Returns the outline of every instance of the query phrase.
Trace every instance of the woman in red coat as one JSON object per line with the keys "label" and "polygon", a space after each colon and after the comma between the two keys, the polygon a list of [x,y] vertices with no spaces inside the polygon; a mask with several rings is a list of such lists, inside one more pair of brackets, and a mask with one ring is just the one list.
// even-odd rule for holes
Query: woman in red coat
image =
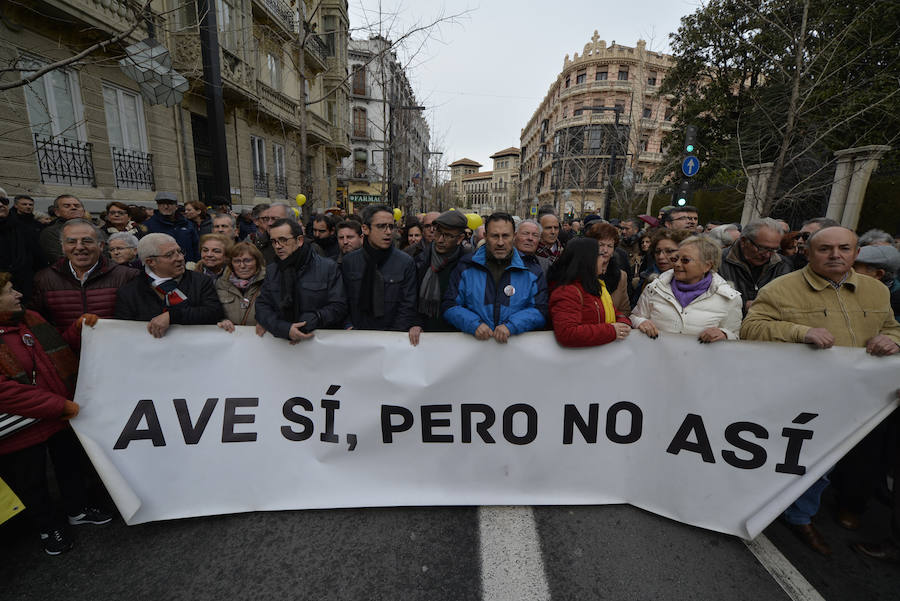
{"label": "woman in red coat", "polygon": [[97,316],[83,315],[62,335],[36,312],[23,310],[20,300],[23,296],[13,289],[9,273],[0,273],[0,475],[17,494],[26,507],[25,515],[30,517],[39,534],[46,553],[56,555],[71,548],[62,517],[52,501],[46,476],[48,451],[53,464],[69,524],[110,522],[111,515],[89,506],[84,483],[83,452],[67,421],[78,414],[79,406],[72,401],[78,360],[69,345],[79,346],[81,323],[95,324]]}
{"label": "woman in red coat", "polygon": [[571,241],[549,271],[548,276],[552,289],[549,304],[554,333],[559,344],[566,347],[577,347],[596,346],[625,339],[631,331],[630,321],[625,315],[615,310],[612,299],[600,274],[604,273],[611,256],[611,250],[605,247],[601,250],[596,239],[581,238]]}

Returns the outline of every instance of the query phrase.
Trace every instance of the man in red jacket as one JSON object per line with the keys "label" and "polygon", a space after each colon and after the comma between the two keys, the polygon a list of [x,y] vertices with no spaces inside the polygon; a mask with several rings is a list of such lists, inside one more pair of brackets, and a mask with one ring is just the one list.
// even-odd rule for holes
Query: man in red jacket
{"label": "man in red jacket", "polygon": [[95,314],[102,318],[114,318],[117,290],[138,275],[138,271],[111,261],[102,255],[102,238],[96,227],[85,219],[71,219],[61,229],[61,245],[64,256],[51,266],[36,273],[31,306],[62,333],[83,313]]}

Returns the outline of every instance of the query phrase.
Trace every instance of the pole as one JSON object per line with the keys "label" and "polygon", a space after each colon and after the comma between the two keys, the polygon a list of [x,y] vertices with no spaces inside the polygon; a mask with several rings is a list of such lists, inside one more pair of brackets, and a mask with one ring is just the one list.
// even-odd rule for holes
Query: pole
{"label": "pole", "polygon": [[603,217],[607,222],[610,218],[610,207],[612,199],[613,189],[613,177],[615,172],[616,152],[619,140],[619,118],[620,112],[617,106],[615,111],[614,139],[614,143],[611,150],[610,171],[607,184],[607,197],[604,206],[604,212]]}
{"label": "pole", "polygon": [[[202,16],[199,29],[207,109],[207,115],[210,145],[213,155],[213,195],[223,196],[230,201],[230,186],[225,131],[223,89],[219,56],[219,47],[215,1],[198,0],[198,10]],[[208,203],[210,199],[201,197],[201,201]]]}

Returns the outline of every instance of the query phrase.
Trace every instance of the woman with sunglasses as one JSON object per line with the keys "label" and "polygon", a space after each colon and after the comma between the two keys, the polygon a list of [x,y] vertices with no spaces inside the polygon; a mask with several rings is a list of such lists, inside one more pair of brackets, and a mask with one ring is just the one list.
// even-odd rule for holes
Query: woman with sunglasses
{"label": "woman with sunglasses", "polygon": [[741,294],[716,273],[721,261],[721,248],[714,242],[705,237],[693,236],[681,242],[676,253],[669,257],[672,267],[646,286],[631,316],[631,321],[641,332],[654,339],[662,332],[684,334],[697,337],[701,343],[709,343],[729,339],[738,339],[742,313]]}

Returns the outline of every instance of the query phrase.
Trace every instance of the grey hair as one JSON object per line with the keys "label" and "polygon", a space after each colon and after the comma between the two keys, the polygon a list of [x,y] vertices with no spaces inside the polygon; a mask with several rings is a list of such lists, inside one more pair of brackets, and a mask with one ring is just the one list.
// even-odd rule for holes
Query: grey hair
{"label": "grey hair", "polygon": [[714,241],[720,244],[722,247],[729,246],[733,243],[733,239],[728,233],[732,231],[740,231],[735,223],[730,223],[717,226],[708,231],[706,235]]}
{"label": "grey hair", "polygon": [[689,245],[695,245],[698,249],[701,261],[712,263],[711,271],[717,272],[721,264],[722,248],[718,243],[706,236],[690,236],[684,240],[679,244],[679,248]]}
{"label": "grey hair", "polygon": [[815,217],[817,218],[812,218],[803,222],[801,228],[812,224],[816,224],[820,225],[820,229],[823,229],[827,227],[833,227],[840,226],[840,223],[835,220],[831,218],[823,217]]}
{"label": "grey hair", "polygon": [[[66,221],[60,231],[61,235],[66,228],[77,225],[85,225],[90,227],[96,240],[99,242],[103,240],[102,235],[96,225],[89,220],[82,218],[75,218]],[[62,234],[60,237],[62,243]]]}
{"label": "grey hair", "polygon": [[538,232],[540,235],[542,232],[542,227],[538,221],[534,219],[524,219],[517,223],[515,228],[515,232],[518,232],[522,225],[527,224],[531,224],[537,226]]}
{"label": "grey hair", "polygon": [[750,222],[742,229],[742,237],[755,241],[756,235],[763,229],[769,229],[776,233],[780,236],[784,234],[782,225],[774,219],[770,218],[761,218]]}
{"label": "grey hair", "polygon": [[125,242],[130,248],[137,248],[139,242],[137,237],[130,233],[126,232],[117,232],[111,235],[110,235],[107,241],[107,244],[117,240],[121,240]]}
{"label": "grey hair", "polygon": [[217,213],[212,216],[213,223],[216,219],[229,218],[232,228],[236,226],[236,219],[232,214],[228,213]]}
{"label": "grey hair", "polygon": [[141,238],[137,246],[139,258],[143,262],[160,254],[160,248],[163,244],[171,242],[177,244],[177,241],[170,235],[162,233],[150,233]]}
{"label": "grey hair", "polygon": [[853,237],[856,241],[855,247],[858,248],[860,247],[859,238],[855,232],[851,229],[840,225],[834,226],[826,226],[811,234],[811,235],[806,242],[807,246],[811,245],[814,240],[826,229],[837,228],[850,232]]}
{"label": "grey hair", "polygon": [[895,238],[883,230],[877,229],[870,229],[859,237],[859,247],[870,245],[879,242],[883,242],[893,246]]}
{"label": "grey hair", "polygon": [[290,205],[284,202],[273,202],[269,207],[269,209],[277,207],[283,207],[285,211],[285,218],[292,221],[297,221],[296,217],[291,209]]}

